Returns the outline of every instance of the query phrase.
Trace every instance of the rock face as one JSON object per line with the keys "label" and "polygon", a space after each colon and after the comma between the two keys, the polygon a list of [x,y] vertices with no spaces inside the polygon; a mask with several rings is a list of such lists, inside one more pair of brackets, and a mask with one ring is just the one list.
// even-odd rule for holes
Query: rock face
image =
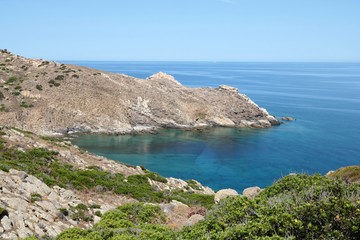
{"label": "rock face", "polygon": [[183,86],[170,75],[163,73],[155,74],[145,80],[136,78],[121,74],[109,73],[83,67],[40,60],[30,59],[14,55],[6,51],[0,51],[0,79],[3,79],[0,90],[4,96],[0,102],[7,110],[0,113],[0,122],[4,125],[14,126],[44,135],[48,134],[80,132],[129,133],[133,132],[152,131],[158,128],[170,127],[179,128],[195,128],[209,126],[251,127],[258,128],[270,127],[278,122],[275,118],[262,109],[235,88],[227,86],[221,86],[217,88],[190,88]]}
{"label": "rock face", "polygon": [[0,239],[16,239],[29,237],[35,234],[41,236],[47,235],[53,237],[60,233],[64,229],[77,225],[77,223],[63,215],[60,210],[62,208],[67,208],[70,206],[75,206],[81,202],[80,198],[74,192],[57,187],[51,188],[38,179],[21,171],[11,170],[7,173],[0,170],[0,184],[1,188],[0,192],[1,196],[0,203],[0,207],[4,208],[9,213],[1,218],[0,230]]}
{"label": "rock face", "polygon": [[258,187],[256,186],[254,187],[250,187],[243,190],[243,195],[251,199],[255,198],[261,191],[262,190]]}
{"label": "rock face", "polygon": [[228,197],[238,196],[239,195],[236,190],[230,189],[223,189],[216,192],[216,193],[214,197],[214,199],[215,203],[219,203],[220,201],[221,200]]}

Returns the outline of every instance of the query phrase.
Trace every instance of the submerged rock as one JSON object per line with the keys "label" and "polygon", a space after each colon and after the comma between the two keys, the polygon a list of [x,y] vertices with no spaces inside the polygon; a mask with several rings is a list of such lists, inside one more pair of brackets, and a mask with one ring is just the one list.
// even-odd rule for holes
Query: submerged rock
{"label": "submerged rock", "polygon": [[295,121],[296,119],[292,117],[286,116],[287,117],[282,117],[281,120],[286,121]]}

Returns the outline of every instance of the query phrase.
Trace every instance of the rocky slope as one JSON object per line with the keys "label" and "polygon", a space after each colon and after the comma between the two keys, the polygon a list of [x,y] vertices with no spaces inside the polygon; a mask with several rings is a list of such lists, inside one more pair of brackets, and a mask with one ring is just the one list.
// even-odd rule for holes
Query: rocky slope
{"label": "rocky slope", "polygon": [[163,73],[156,74],[146,79],[139,79],[121,74],[116,74],[83,67],[21,57],[2,50],[0,56],[0,121],[3,125],[14,126],[44,135],[81,131],[115,133],[124,133],[150,131],[159,128],[193,128],[209,126],[254,127],[258,128],[269,127],[279,122],[264,109],[260,108],[246,96],[233,87],[221,86],[217,88],[190,88],[183,86],[171,76]]}
{"label": "rocky slope", "polygon": [[[55,170],[49,167],[53,160],[47,156],[44,163],[47,167],[33,170],[39,177],[30,174],[32,163],[41,157],[30,158],[29,152],[33,149],[41,149],[52,152],[56,152],[56,159],[59,165],[64,166],[68,164],[74,167],[72,171],[79,169],[90,172],[94,168],[114,174],[121,174],[126,177],[122,181],[127,182],[130,176],[146,175],[147,171],[139,167],[132,167],[90,154],[79,149],[68,142],[61,139],[41,137],[35,134],[17,129],[5,127],[0,127],[0,169],[6,169],[7,171],[0,170],[0,239],[17,239],[35,235],[54,237],[65,229],[72,227],[89,228],[99,221],[102,214],[126,203],[139,201],[127,194],[117,193],[104,189],[99,185],[93,188],[80,188],[67,183],[65,187],[60,187],[56,184],[62,185],[61,180],[50,185],[45,183],[46,174],[53,175]],[[168,178],[163,182],[148,178],[146,183],[153,193],[162,192],[169,194],[175,191],[173,200],[172,197],[153,203],[161,207],[166,216],[166,224],[173,228],[177,228],[194,223],[202,219],[199,213],[204,215],[206,211],[202,206],[189,206],[176,200],[176,191],[201,194],[213,198],[214,191],[193,180],[187,182],[180,179]],[[80,181],[88,181],[83,175],[79,176]],[[28,169],[27,171],[20,171],[15,168]],[[60,173],[66,176],[66,171]]]}

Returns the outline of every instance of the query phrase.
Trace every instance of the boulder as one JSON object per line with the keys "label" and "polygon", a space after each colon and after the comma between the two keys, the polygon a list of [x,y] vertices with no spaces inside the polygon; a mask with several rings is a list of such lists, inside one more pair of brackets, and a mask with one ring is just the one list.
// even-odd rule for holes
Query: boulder
{"label": "boulder", "polygon": [[193,215],[188,219],[187,220],[184,224],[184,226],[192,226],[199,222],[200,221],[204,220],[204,216],[203,216],[199,214],[195,214]]}
{"label": "boulder", "polygon": [[251,199],[255,198],[261,191],[261,189],[257,186],[253,187],[250,187],[243,190],[243,195]]}
{"label": "boulder", "polygon": [[237,195],[239,195],[236,190],[232,189],[224,189],[217,191],[214,198],[215,202],[215,203],[219,203],[221,199],[223,199],[227,197],[239,196]]}
{"label": "boulder", "polygon": [[8,216],[4,216],[1,220],[1,224],[4,230],[7,231],[11,230],[13,226],[13,224],[11,220],[10,220]]}

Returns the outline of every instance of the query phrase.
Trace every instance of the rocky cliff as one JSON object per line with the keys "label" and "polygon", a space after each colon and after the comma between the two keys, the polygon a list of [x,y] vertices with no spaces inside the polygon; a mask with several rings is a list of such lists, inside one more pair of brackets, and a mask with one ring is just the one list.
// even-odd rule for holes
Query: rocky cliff
{"label": "rocky cliff", "polygon": [[0,56],[0,121],[3,125],[14,126],[41,134],[64,133],[78,131],[114,133],[125,133],[149,131],[159,128],[193,128],[211,126],[249,127],[260,128],[269,127],[279,122],[273,116],[269,115],[265,109],[260,108],[246,96],[234,88],[227,86],[220,86],[216,88],[190,88],[183,86],[171,76],[164,73],[155,74],[146,79],[140,79],[121,74],[110,73],[83,67],[21,57],[2,49]]}

